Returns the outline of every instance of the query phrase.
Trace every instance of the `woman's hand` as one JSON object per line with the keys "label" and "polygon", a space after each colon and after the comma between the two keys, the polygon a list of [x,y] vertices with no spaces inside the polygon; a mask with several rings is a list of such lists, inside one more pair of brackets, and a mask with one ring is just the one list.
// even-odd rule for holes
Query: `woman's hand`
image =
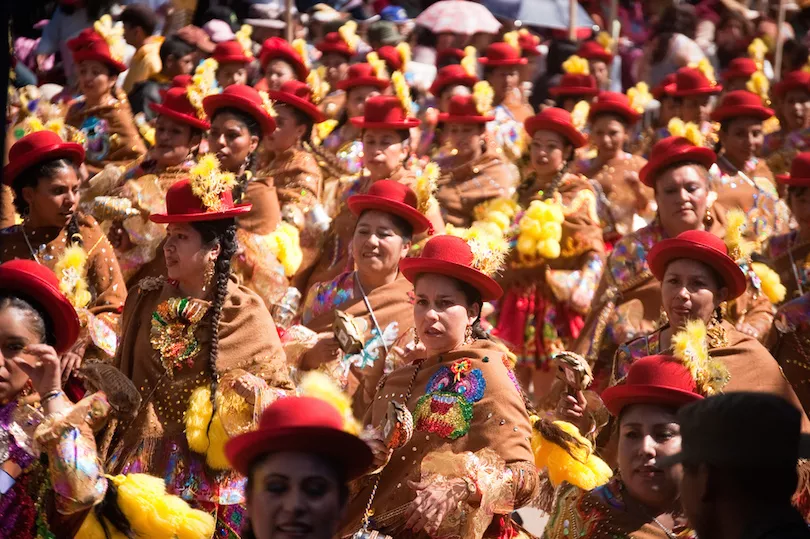
{"label": "woman's hand", "polygon": [[360,437],[369,447],[372,451],[374,459],[373,464],[375,469],[379,468],[385,465],[388,461],[392,452],[387,446],[381,428],[377,427],[375,428],[367,428],[361,432]]}
{"label": "woman's hand", "polygon": [[255,406],[256,395],[256,391],[261,388],[262,380],[256,376],[248,373],[247,373],[240,376],[233,381],[233,390],[239,395],[251,406]]}
{"label": "woman's hand", "polygon": [[320,365],[333,360],[339,359],[341,350],[337,340],[332,332],[324,332],[318,334],[318,340],[314,347],[308,351],[302,356],[300,368],[304,370],[312,370],[317,369]]}
{"label": "woman's hand", "polygon": [[585,412],[587,406],[587,402],[582,391],[578,390],[574,396],[567,392],[561,394],[555,413],[557,419],[571,423],[579,429],[580,433],[587,432],[587,428],[583,428],[586,421]]}
{"label": "woman's hand", "polygon": [[62,382],[66,381],[70,375],[74,370],[78,370],[81,366],[86,349],[89,344],[89,338],[80,338],[76,343],[71,350],[62,355],[61,359],[62,377]]}
{"label": "woman's hand", "polygon": [[467,488],[467,482],[463,479],[459,478],[440,482],[430,481],[424,481],[417,483],[412,481],[408,482],[409,486],[416,491],[416,498],[412,501],[405,514],[406,521],[405,528],[417,533],[424,530],[430,535],[436,534],[445,518],[452,512],[456,511],[459,503],[469,499],[471,495]]}
{"label": "woman's hand", "polygon": [[111,225],[108,234],[108,239],[113,247],[115,249],[120,252],[126,252],[132,249],[134,245],[131,240],[126,230],[123,226],[123,223],[119,221],[114,221]]}
{"label": "woman's hand", "polygon": [[45,344],[33,344],[27,346],[21,354],[11,359],[19,369],[25,373],[30,378],[34,390],[41,396],[61,389],[62,364],[58,355],[52,346]]}
{"label": "woman's hand", "polygon": [[736,329],[742,333],[758,339],[759,337],[759,332],[756,328],[749,324],[745,322],[740,322],[736,325]]}

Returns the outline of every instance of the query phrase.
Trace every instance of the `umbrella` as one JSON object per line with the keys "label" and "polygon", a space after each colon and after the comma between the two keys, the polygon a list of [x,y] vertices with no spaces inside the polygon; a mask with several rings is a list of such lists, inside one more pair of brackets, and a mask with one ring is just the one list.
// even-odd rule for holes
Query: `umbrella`
{"label": "umbrella", "polygon": [[429,29],[435,33],[447,32],[466,35],[472,35],[478,33],[485,33],[492,34],[497,33],[501,25],[488,9],[484,6],[475,2],[463,0],[442,0],[429,7],[416,18],[416,24]]}
{"label": "umbrella", "polygon": [[[569,17],[570,1],[576,0],[483,0],[483,3],[494,15],[508,19],[519,20],[523,23],[528,25],[552,29],[569,29]],[[595,24],[587,12],[581,5],[577,4],[576,28],[590,28]]]}

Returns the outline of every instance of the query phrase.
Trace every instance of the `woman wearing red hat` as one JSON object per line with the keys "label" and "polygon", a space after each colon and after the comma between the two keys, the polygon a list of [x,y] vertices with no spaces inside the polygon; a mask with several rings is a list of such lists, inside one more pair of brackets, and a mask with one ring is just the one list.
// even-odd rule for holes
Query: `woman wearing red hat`
{"label": "woman wearing red hat", "polygon": [[718,156],[717,165],[710,170],[710,187],[717,195],[717,202],[722,206],[729,209],[739,208],[747,214],[749,225],[745,236],[761,245],[774,235],[788,232],[790,217],[788,208],[778,195],[771,172],[765,162],[758,159],[764,138],[761,124],[773,115],[773,110],[763,106],[759,96],[746,90],[738,90],[724,94],[718,106],[712,113],[711,120],[720,124],[718,145],[715,149]]}
{"label": "woman wearing red hat", "polygon": [[579,333],[583,315],[587,314],[603,267],[604,245],[596,207],[596,196],[587,178],[568,172],[575,149],[585,145],[586,139],[572,124],[570,115],[562,109],[549,107],[526,121],[526,130],[530,138],[530,165],[533,176],[517,188],[519,208],[513,222],[519,230],[517,251],[510,260],[510,268],[501,279],[508,291],[500,306],[500,312],[495,334],[506,341],[518,357],[519,372],[528,386],[528,377],[535,371],[535,397],[539,398],[546,393],[553,378],[551,356],[570,345]]}
{"label": "woman wearing red hat", "polygon": [[[300,369],[326,369],[352,397],[355,416],[363,417],[381,377],[397,366],[386,359],[396,340],[413,328],[412,286],[399,271],[399,263],[409,252],[414,235],[424,233],[431,224],[417,208],[418,201],[415,193],[404,184],[389,180],[380,180],[372,185],[367,193],[349,197],[348,205],[357,222],[350,246],[356,269],[342,274],[331,281],[317,284],[310,289],[303,305],[301,323],[319,334],[319,342],[301,357]],[[335,331],[336,310],[345,312],[358,332],[354,349],[342,349]]]}
{"label": "woman wearing red hat", "polygon": [[349,483],[363,474],[371,466],[373,457],[368,445],[351,432],[351,426],[345,415],[346,410],[340,410],[331,403],[314,396],[297,396],[278,400],[264,411],[257,429],[237,436],[226,445],[226,453],[233,467],[247,477],[246,496],[247,519],[242,537],[254,539],[271,539],[290,536],[312,539],[331,539],[337,535],[349,496]]}
{"label": "woman wearing red hat", "polygon": [[[385,464],[380,473],[363,482],[349,504],[343,533],[351,533],[362,526],[365,508],[374,511],[369,528],[397,537],[507,537],[515,531],[506,513],[527,503],[537,491],[537,476],[529,443],[531,431],[527,411],[505,349],[488,338],[479,325],[482,302],[498,299],[503,291],[489,275],[498,270],[502,255],[478,243],[469,244],[458,237],[442,235],[427,241],[420,257],[402,260],[400,270],[414,285],[415,349],[404,358],[412,362],[390,373],[380,384],[365,422],[373,429],[368,437],[378,464]],[[383,436],[389,408],[407,409],[413,420],[411,437],[407,425],[392,425],[406,436]]]}
{"label": "woman wearing red hat", "polygon": [[[315,48],[322,53],[320,64],[325,67],[326,71],[325,81],[329,84],[329,87],[334,89],[338,88],[339,83],[347,78],[350,60],[357,53],[355,48],[357,37],[354,33],[349,30],[350,27],[344,25],[339,32],[333,32],[327,33],[321,41],[316,44]],[[340,108],[339,104],[335,104]]]}
{"label": "woman wearing red hat", "polygon": [[494,119],[484,107],[476,96],[453,96],[450,100],[448,112],[438,115],[445,142],[443,156],[436,159],[442,170],[436,195],[445,222],[457,227],[469,227],[476,218],[474,211],[477,206],[489,200],[500,197],[511,198],[514,193],[518,172],[514,166],[506,163],[502,155],[486,136],[486,124]]}
{"label": "woman wearing red hat", "polygon": [[796,154],[810,149],[810,129],[808,125],[810,121],[810,73],[799,71],[794,71],[784,75],[781,81],[774,85],[773,90],[774,108],[780,124],[779,130],[766,136],[762,152],[773,174],[786,174],[790,169],[791,163]]}
{"label": "woman wearing red hat", "polygon": [[253,61],[253,56],[252,51],[244,48],[240,42],[235,40],[218,43],[211,57],[218,62],[218,66],[216,72],[216,80],[218,85],[222,90],[233,84],[244,85],[248,84],[248,67]]}
{"label": "woman wearing red hat", "polygon": [[570,113],[579,102],[584,101],[590,103],[599,93],[596,80],[593,76],[587,73],[567,73],[562,76],[558,85],[549,89],[549,93],[554,99],[556,106],[562,108]]}
{"label": "woman wearing red hat", "polygon": [[[125,95],[115,90],[117,76],[127,68],[120,58],[113,55],[110,43],[93,29],[85,29],[77,36],[68,42],[76,67],[81,97],[71,105],[66,114],[65,122],[81,130],[85,136],[86,164],[90,172],[98,172],[108,164],[125,165],[143,156],[146,150],[134,121],[131,109]],[[120,44],[113,42],[112,46],[118,51]]]}
{"label": "woman wearing red hat", "polygon": [[747,90],[747,85],[753,74],[759,71],[757,64],[752,58],[744,57],[739,57],[731,60],[728,65],[727,69],[721,74],[726,91]]}
{"label": "woman wearing red hat", "polygon": [[478,81],[478,79],[475,73],[470,73],[461,65],[456,64],[443,67],[439,70],[435,79],[430,88],[430,92],[436,100],[436,106],[441,113],[447,113],[449,108],[449,102],[451,98],[457,95],[471,95],[473,88]]}
{"label": "woman wearing red hat", "polygon": [[[411,103],[405,104],[396,96],[378,96],[369,98],[366,102],[363,116],[350,119],[351,123],[362,130],[363,152],[362,163],[368,174],[346,183],[342,192],[337,194],[337,209],[320,258],[307,282],[306,290],[316,283],[330,281],[339,274],[352,269],[353,259],[348,249],[356,222],[356,217],[348,211],[346,205],[349,197],[356,194],[366,194],[373,183],[383,179],[390,179],[405,184],[412,188],[416,187],[416,173],[405,165],[410,155],[410,130],[419,126],[419,119],[407,116]],[[433,231],[443,231],[443,223],[438,206],[434,202],[425,213],[431,221]],[[420,197],[420,204],[429,204],[430,194],[416,192]]]}
{"label": "woman wearing red hat", "polygon": [[242,521],[244,478],[231,470],[223,452],[227,438],[252,427],[253,407],[261,407],[294,388],[287,375],[286,360],[275,325],[261,298],[232,279],[231,263],[237,249],[235,219],[250,212],[250,204],[235,204],[230,190],[234,177],[208,168],[202,160],[185,178],[171,187],[166,194],[166,212],[150,216],[155,223],[167,223],[167,238],[163,246],[167,277],[143,279],[132,291],[124,311],[122,324],[124,337],[115,364],[139,389],[143,400],[134,421],[121,423],[113,438],[109,467],[116,472],[146,472],[164,479],[168,493],[181,495],[193,505],[217,516],[217,534],[237,533]]}
{"label": "woman wearing red hat", "polygon": [[[605,271],[594,296],[595,301],[572,350],[586,357],[593,365],[598,388],[604,387],[610,375],[616,350],[624,342],[652,331],[659,325],[662,310],[661,285],[654,277],[649,265],[649,253],[654,246],[667,238],[673,238],[686,231],[706,230],[718,238],[724,237],[725,210],[711,203],[708,182],[708,170],[715,161],[716,155],[707,148],[695,146],[685,138],[670,137],[659,142],[653,147],[649,162],[640,171],[640,182],[654,190],[657,212],[655,220],[649,225],[627,235],[617,242],[607,260]],[[762,339],[767,333],[773,320],[770,301],[755,284],[759,280],[749,279],[749,287],[743,295],[728,305],[724,316],[739,329]]]}
{"label": "woman wearing red hat", "polygon": [[605,203],[600,205],[604,239],[611,244],[634,229],[633,222],[637,215],[647,220],[651,218],[649,208],[654,193],[638,180],[638,173],[647,162],[643,157],[633,155],[623,150],[629,139],[630,129],[640,120],[640,114],[631,105],[630,101],[624,94],[611,92],[602,92],[591,105],[588,119],[590,142],[596,146],[597,154],[593,159],[580,160],[577,164],[578,171],[588,178],[597,181],[604,195]]}
{"label": "woman wearing red hat", "polygon": [[[94,535],[102,530],[99,519],[105,520],[109,532],[147,537],[177,533],[189,533],[197,539],[209,538],[214,529],[212,519],[203,513],[190,511],[185,504],[176,499],[171,511],[149,508],[161,518],[189,519],[189,525],[152,526],[136,508],[150,506],[140,490],[151,478],[141,475],[110,477],[104,474],[94,436],[110,416],[124,421],[137,391],[111,366],[98,366],[85,369],[86,385],[107,391],[91,394],[74,405],[62,390],[60,355],[71,348],[81,329],[76,311],[60,290],[60,284],[51,271],[33,261],[13,260],[0,265],[0,400],[0,427],[3,433],[3,450],[0,460],[2,483],[0,499],[0,527],[6,537],[29,538],[47,536],[69,537]],[[40,455],[47,455],[48,466],[39,461]],[[162,497],[155,491],[154,501]]]}
{"label": "woman wearing red hat", "polygon": [[4,168],[3,181],[14,191],[14,206],[23,219],[22,223],[0,231],[0,262],[16,259],[29,259],[45,266],[55,273],[64,292],[82,314],[83,332],[73,348],[63,356],[68,372],[78,367],[83,357],[108,358],[115,354],[117,337],[115,333],[121,309],[126,298],[126,289],[114,251],[96,220],[78,209],[80,182],[77,171],[86,155],[81,145],[62,141],[60,137],[51,131],[39,131],[25,136],[10,147],[8,164]]}
{"label": "woman wearing red hat", "polygon": [[704,136],[708,136],[712,131],[710,120],[712,108],[712,97],[722,92],[723,87],[709,77],[700,69],[696,67],[683,67],[676,72],[674,87],[671,92],[672,96],[679,101],[679,118],[684,122],[690,122],[698,125]]}
{"label": "woman wearing red hat", "polygon": [[611,89],[610,70],[615,55],[595,40],[582,42],[575,55],[588,60],[589,70],[596,80],[598,88],[602,91],[607,91]]}
{"label": "woman wearing red hat", "polygon": [[282,38],[278,37],[271,37],[264,42],[260,53],[260,64],[265,77],[253,86],[260,91],[279,90],[283,83],[293,80],[305,81],[309,72],[309,65],[308,58],[301,54],[306,52],[304,47],[298,46],[297,41],[292,45]]}

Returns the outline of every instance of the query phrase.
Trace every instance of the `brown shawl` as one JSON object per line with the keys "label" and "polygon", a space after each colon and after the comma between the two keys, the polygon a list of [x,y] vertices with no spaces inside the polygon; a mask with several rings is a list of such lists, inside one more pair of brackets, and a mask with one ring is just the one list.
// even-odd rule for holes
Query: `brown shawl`
{"label": "brown shawl", "polygon": [[16,210],[14,206],[14,194],[12,189],[8,186],[3,184],[4,185],[0,185],[0,207],[0,230],[11,226],[15,224],[16,216]]}

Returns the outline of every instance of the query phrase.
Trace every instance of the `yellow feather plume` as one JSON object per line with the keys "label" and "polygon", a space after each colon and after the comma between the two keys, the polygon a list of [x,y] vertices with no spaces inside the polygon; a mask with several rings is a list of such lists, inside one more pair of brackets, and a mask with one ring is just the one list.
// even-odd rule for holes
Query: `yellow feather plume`
{"label": "yellow feather plume", "polygon": [[519,31],[511,31],[503,34],[503,41],[515,49],[519,51],[520,50],[519,39]]}
{"label": "yellow feather plume", "polygon": [[488,276],[494,276],[500,273],[503,267],[508,251],[508,244],[502,236],[491,234],[483,234],[466,240],[469,246],[473,257],[471,265],[478,270]]}
{"label": "yellow feather plume", "polygon": [[588,61],[585,59],[576,55],[572,55],[561,65],[566,74],[573,74],[586,75],[590,74]]}
{"label": "yellow feather plume", "polygon": [[769,93],[770,95],[770,82],[761,70],[752,74],[746,85],[747,90],[760,96],[766,106],[770,104]]}
{"label": "yellow feather plume", "polygon": [[583,100],[577,103],[571,113],[572,124],[579,130],[581,131],[586,128],[589,115],[590,107],[589,102]]}
{"label": "yellow feather plume", "polygon": [[347,45],[353,54],[356,50],[359,39],[357,35],[357,23],[351,19],[339,28],[338,33]]}
{"label": "yellow feather plume", "polygon": [[231,172],[221,172],[219,160],[214,154],[208,153],[199,158],[198,163],[190,169],[189,176],[193,194],[198,197],[209,211],[219,211],[221,207],[220,195],[234,187],[236,183],[235,177]]}
{"label": "yellow feather plume", "polygon": [[316,146],[320,146],[325,139],[332,133],[339,123],[338,120],[329,119],[314,125],[313,133],[313,144]]}
{"label": "yellow feather plume", "polygon": [[311,70],[308,75],[306,81],[312,92],[311,97],[314,104],[320,104],[323,99],[327,96],[331,88],[325,78],[326,66],[321,66],[317,69]]}
{"label": "yellow feather plume", "polygon": [[684,137],[686,130],[686,124],[681,119],[676,117],[670,120],[667,126],[668,131],[671,136],[680,137]]}
{"label": "yellow feather plume", "polygon": [[306,41],[302,39],[295,39],[291,44],[292,47],[299,55],[306,68],[309,69],[311,65],[309,57],[308,49]]}
{"label": "yellow feather plume", "polygon": [[712,86],[716,86],[717,82],[714,69],[708,59],[704,57],[703,59],[696,63],[690,63],[688,67],[697,69],[711,82]]}
{"label": "yellow feather plume", "polygon": [[477,59],[477,53],[475,47],[471,46],[467,46],[464,50],[464,56],[460,63],[462,67],[468,75],[473,76],[477,76],[477,68],[478,64]]}
{"label": "yellow feather plume", "polygon": [[215,88],[216,82],[216,72],[218,68],[218,62],[212,58],[208,58],[198,65],[192,78],[192,83],[186,87],[186,93],[189,100],[196,110],[198,118],[205,119],[206,115],[202,103],[204,98],[219,91]]}
{"label": "yellow feather plume", "polygon": [[298,228],[293,225],[282,221],[270,235],[270,251],[281,263],[284,268],[285,276],[292,277],[298,271],[303,259],[303,253],[300,244],[300,234]]}
{"label": "yellow feather plume", "polygon": [[412,52],[409,44],[403,41],[395,47],[400,56],[402,64],[401,71],[403,72],[407,72],[408,66],[411,60],[412,56]]}
{"label": "yellow feather plume", "polygon": [[776,116],[773,116],[763,122],[762,131],[766,135],[774,133],[780,130],[781,126],[780,122]]}
{"label": "yellow feather plume", "polygon": [[743,236],[748,224],[747,218],[745,213],[738,209],[734,209],[727,212],[727,223],[725,241],[730,257],[736,261],[741,262],[749,258],[754,249],[754,245],[750,242],[745,240]]}
{"label": "yellow feather plume", "polygon": [[641,81],[635,86],[627,90],[627,94],[631,107],[637,112],[643,114],[649,104],[653,99],[653,97],[646,82]]}
{"label": "yellow feather plume", "polygon": [[433,161],[427,163],[422,171],[418,176],[414,187],[414,191],[417,197],[418,204],[417,207],[420,212],[424,214],[429,210],[432,205],[436,203],[434,196],[437,189],[437,183],[440,176],[440,167]]}
{"label": "yellow feather plume", "polygon": [[372,51],[367,54],[367,62],[371,65],[374,72],[375,77],[379,79],[389,79],[389,73],[388,75],[387,65],[384,60],[382,60],[376,52]]}
{"label": "yellow feather plume", "polygon": [[106,42],[110,50],[111,55],[116,61],[123,62],[126,50],[126,42],[124,38],[124,31],[123,24],[119,22],[114,23],[110,14],[105,14],[99,20],[95,21],[93,28]]}
{"label": "yellow feather plume", "polygon": [[240,30],[236,32],[235,36],[236,42],[237,40],[242,47],[246,57],[253,58],[252,46],[252,42],[251,37],[253,30],[252,26],[245,24],[240,26]]}
{"label": "yellow feather plume", "polygon": [[210,388],[201,385],[192,392],[184,418],[186,430],[186,436],[190,449],[196,453],[205,454],[210,446],[207,432],[213,413],[213,406],[210,396]]}
{"label": "yellow feather plume", "polygon": [[82,246],[77,243],[71,243],[64,251],[54,267],[54,272],[59,279],[60,290],[77,310],[86,307],[92,299],[86,279],[87,273],[86,267],[87,255]]}
{"label": "yellow feather plume", "polygon": [[473,88],[473,97],[478,113],[483,116],[486,116],[492,113],[494,97],[494,91],[491,85],[486,81],[478,81]]}
{"label": "yellow feather plume", "polygon": [[614,40],[608,32],[602,31],[597,34],[595,41],[604,48],[607,52],[612,52],[614,47]]}
{"label": "yellow feather plume", "polygon": [[225,455],[224,446],[230,437],[224,426],[222,418],[246,417],[245,422],[250,422],[251,408],[245,400],[233,391],[220,386],[216,396],[217,404],[217,411],[214,415],[210,389],[206,386],[200,386],[193,391],[189,401],[184,420],[187,440],[192,451],[205,455],[208,466],[216,470],[230,469],[230,465]]}
{"label": "yellow feather plume", "polygon": [[707,342],[707,329],[705,323],[700,320],[692,320],[686,323],[686,327],[672,336],[673,355],[686,366],[695,381],[699,392],[705,396],[710,396],[721,392],[729,378],[728,370],[720,360],[712,359],[709,354]]}
{"label": "yellow feather plume", "polygon": [[763,292],[772,304],[776,305],[784,301],[786,294],[786,288],[781,282],[779,275],[772,269],[765,264],[758,262],[752,262],[751,268],[759,279],[761,284],[761,288]]}
{"label": "yellow feather plume", "polygon": [[410,89],[402,72],[395,70],[391,77],[391,80],[394,87],[396,97],[398,98],[404,110],[406,117],[412,117],[412,101]]}
{"label": "yellow feather plume", "polygon": [[360,432],[361,426],[354,416],[352,410],[352,403],[350,397],[340,389],[336,383],[327,375],[318,371],[309,371],[303,377],[298,387],[298,391],[300,395],[321,399],[334,407],[344,419],[343,430],[356,435]]}
{"label": "yellow feather plume", "polygon": [[768,51],[768,47],[761,38],[755,38],[749,45],[747,50],[749,57],[755,61],[759,70],[762,70],[765,57]]}
{"label": "yellow feather plume", "polygon": [[687,138],[694,146],[703,146],[705,143],[705,138],[697,125],[691,122],[684,122],[679,118],[672,118],[668,124],[667,128],[671,136]]}
{"label": "yellow feather plume", "polygon": [[[538,469],[547,469],[549,478],[553,486],[558,486],[563,482],[567,482],[585,490],[591,490],[606,483],[613,476],[610,467],[595,454],[591,442],[582,436],[574,425],[561,421],[550,422],[533,415],[529,420],[533,426],[531,446],[535,459],[535,464]],[[567,443],[562,440],[566,434],[574,443]]]}
{"label": "yellow feather plume", "polygon": [[268,92],[262,91],[258,91],[259,94],[262,100],[262,107],[269,116],[276,118],[277,116],[277,111],[275,110],[274,103],[270,98]]}

